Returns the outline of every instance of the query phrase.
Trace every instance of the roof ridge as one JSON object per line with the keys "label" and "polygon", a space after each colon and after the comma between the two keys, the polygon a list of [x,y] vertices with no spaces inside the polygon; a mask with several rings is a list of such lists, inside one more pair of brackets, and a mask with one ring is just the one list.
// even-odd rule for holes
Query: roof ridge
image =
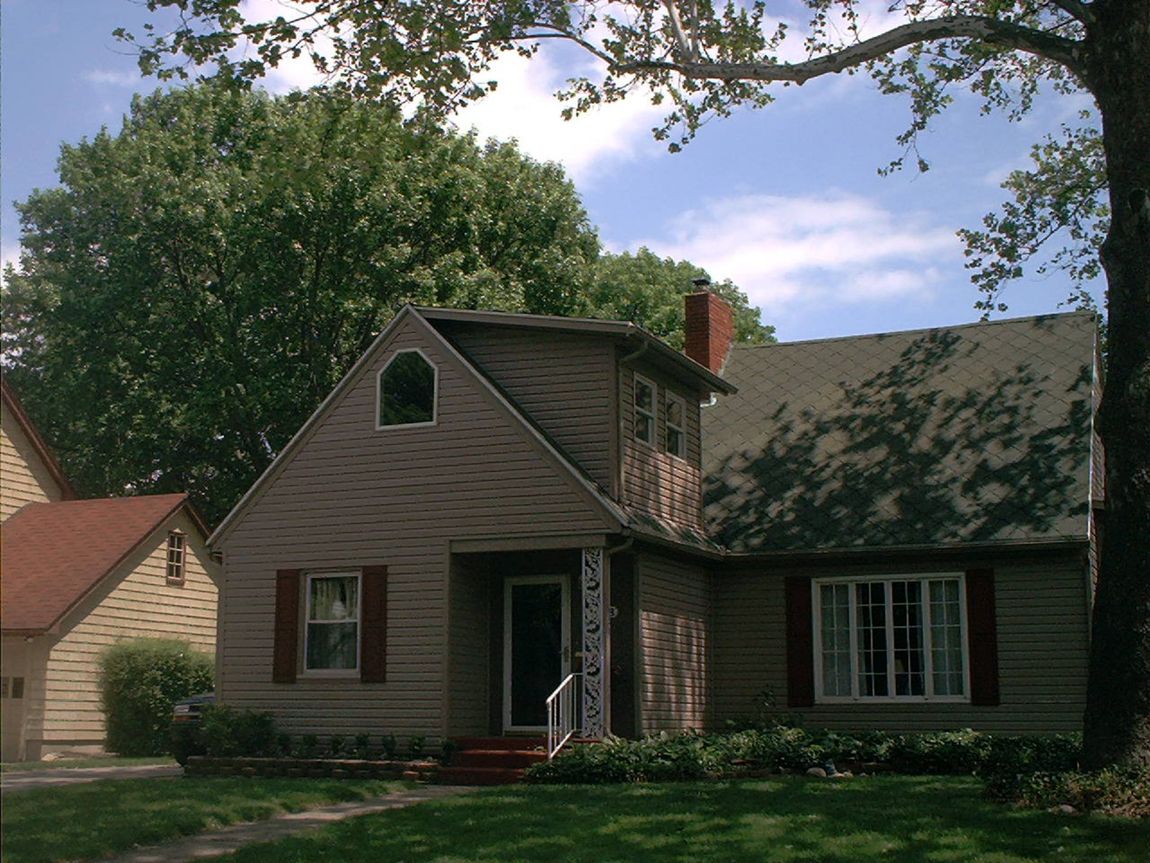
{"label": "roof ridge", "polygon": [[1017,324],[1030,321],[1054,318],[1060,319],[1081,316],[1096,317],[1098,313],[1087,310],[1074,310],[1067,312],[1055,312],[993,320],[984,320],[948,325],[943,325],[840,336],[834,336],[759,344],[751,344],[735,342],[731,348],[740,350],[753,349],[774,349],[792,346],[800,346],[823,343],[873,339],[895,336],[934,332]]}

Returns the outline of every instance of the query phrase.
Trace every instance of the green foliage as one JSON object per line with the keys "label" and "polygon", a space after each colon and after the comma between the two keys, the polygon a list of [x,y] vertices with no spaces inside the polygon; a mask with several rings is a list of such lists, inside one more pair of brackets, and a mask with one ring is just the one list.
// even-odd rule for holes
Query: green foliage
{"label": "green foliage", "polygon": [[206,755],[210,757],[264,757],[279,754],[279,735],[273,718],[270,713],[236,709],[225,705],[212,705],[203,710],[201,726],[201,737]]}
{"label": "green foliage", "polygon": [[193,651],[186,641],[161,639],[137,639],[117,642],[104,652],[100,661],[100,680],[101,702],[106,718],[106,749],[125,756],[150,756],[170,752],[169,732],[174,701],[210,690],[213,685],[213,661],[210,656]]}
{"label": "green foliage", "polygon": [[304,758],[311,758],[316,757],[318,753],[319,743],[318,736],[312,733],[308,733],[301,736],[299,747],[295,754],[299,757]]}
{"label": "green foliage", "polygon": [[381,746],[383,755],[386,760],[395,760],[398,752],[398,742],[394,734],[386,734],[381,737]]}
{"label": "green foliage", "polygon": [[408,755],[412,760],[421,758],[424,754],[426,739],[426,735],[414,735],[408,739]]}
{"label": "green foliage", "polygon": [[344,753],[345,745],[345,741],[343,737],[339,735],[332,735],[329,741],[328,754],[334,758],[340,758]]}
{"label": "green foliage", "polygon": [[1029,808],[1044,809],[1065,805],[1071,806],[1080,812],[1098,811],[1114,815],[1139,818],[1150,818],[1150,769],[1143,767],[1126,767],[1105,769],[1091,772],[1075,771],[1023,773],[1005,773],[994,776],[988,785],[988,794],[994,798]]}
{"label": "green foliage", "polygon": [[[635,253],[603,254],[597,261],[586,301],[588,313],[593,317],[633,321],[681,350],[683,346],[685,319],[683,295],[694,290],[692,280],[709,277],[705,270],[688,262],[659,257],[644,247]],[[774,341],[774,328],[760,323],[758,309],[748,305],[748,297],[728,280],[711,284],[709,289],[728,302],[735,314],[736,336],[739,341],[756,344]]]}
{"label": "green foliage", "polygon": [[9,272],[3,302],[3,347],[12,364],[5,370],[85,495],[188,490],[211,523],[228,511],[404,302],[563,314],[581,310],[581,292],[599,245],[574,188],[557,165],[534,162],[510,144],[479,145],[472,137],[405,129],[389,111],[316,92],[280,98],[202,87],[137,98],[118,136],[107,132],[60,151],[60,187],[36,192],[19,205],[24,251],[20,272]]}
{"label": "green foliage", "polygon": [[356,735],[354,739],[354,757],[361,759],[365,759],[370,758],[371,751],[369,735],[361,733]]}
{"label": "green foliage", "polygon": [[741,775],[745,772],[767,770],[800,771],[830,763],[916,774],[963,774],[996,775],[1003,772],[1067,770],[1076,766],[1082,744],[1078,735],[1002,736],[969,730],[898,735],[875,731],[852,734],[780,726],[713,735],[691,733],[663,734],[634,741],[615,739],[600,743],[571,747],[549,762],[531,767],[527,773],[529,781],[586,784],[621,782],[682,780]]}

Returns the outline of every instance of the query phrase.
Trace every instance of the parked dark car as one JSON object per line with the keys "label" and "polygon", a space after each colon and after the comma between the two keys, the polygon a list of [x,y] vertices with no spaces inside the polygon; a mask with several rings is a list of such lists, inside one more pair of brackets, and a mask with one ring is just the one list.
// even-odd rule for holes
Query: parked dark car
{"label": "parked dark car", "polygon": [[215,704],[215,693],[205,693],[187,697],[174,703],[170,731],[170,737],[172,754],[180,765],[185,765],[189,756],[204,754],[199,732],[203,712],[205,708]]}

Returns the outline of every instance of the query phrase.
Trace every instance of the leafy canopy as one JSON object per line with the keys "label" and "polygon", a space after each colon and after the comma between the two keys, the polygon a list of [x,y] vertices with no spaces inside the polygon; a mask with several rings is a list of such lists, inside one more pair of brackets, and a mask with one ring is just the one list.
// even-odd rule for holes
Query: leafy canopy
{"label": "leafy canopy", "polygon": [[[646,324],[661,336],[681,327],[681,297],[699,268],[667,261],[649,269],[600,255],[598,239],[571,184],[558,166],[526,159],[512,144],[480,143],[426,126],[405,128],[390,110],[318,92],[277,99],[213,85],[137,98],[122,130],[61,148],[59,187],[36,192],[18,206],[23,226],[21,271],[9,271],[2,307],[6,373],[55,447],[82,495],[189,490],[209,520],[217,520],[236,502],[404,302],[550,314],[614,315],[623,311],[600,282],[605,273],[626,281]],[[736,288],[722,287],[738,308],[744,338],[761,340],[768,334]]]}
{"label": "leafy canopy", "polygon": [[[1013,120],[1026,115],[1043,86],[1067,94],[1081,89],[1084,68],[1075,48],[1092,19],[1088,5],[1075,0],[895,0],[887,8],[851,0],[805,0],[787,3],[650,0],[571,2],[567,0],[401,0],[392,3],[357,0],[298,0],[269,20],[246,19],[240,0],[148,0],[149,8],[175,7],[183,14],[170,32],[149,25],[142,34],[118,33],[138,49],[142,71],[179,78],[205,66],[224,79],[248,84],[288,58],[307,56],[335,88],[393,104],[418,105],[422,114],[440,117],[496,88],[489,66],[505,51],[530,56],[550,40],[576,44],[602,61],[602,75],[574,77],[559,95],[567,117],[640,90],[668,111],[653,133],[675,151],[692,138],[709,118],[726,116],[739,106],[761,107],[773,100],[768,83],[797,84],[833,72],[867,70],[885,93],[905,93],[913,110],[910,124],[898,140],[904,152],[883,170],[899,169],[908,158],[922,171],[929,167],[916,142],[933,117],[952,103],[955,87],[966,87],[982,97],[984,111],[1005,110]],[[1012,197],[1000,214],[987,215],[982,230],[963,231],[972,278],[985,296],[977,305],[988,311],[1000,308],[999,290],[1034,258],[1041,270],[1063,269],[1075,283],[1073,299],[1090,306],[1084,283],[1098,274],[1095,259],[1109,220],[1104,202],[1105,176],[1096,159],[1079,155],[1101,151],[1096,121],[1089,116],[1036,149],[1034,169],[1017,172],[1003,185]],[[1044,260],[1039,252],[1052,239],[1053,252]],[[889,28],[872,37],[876,20]],[[791,27],[805,13],[806,26]]]}

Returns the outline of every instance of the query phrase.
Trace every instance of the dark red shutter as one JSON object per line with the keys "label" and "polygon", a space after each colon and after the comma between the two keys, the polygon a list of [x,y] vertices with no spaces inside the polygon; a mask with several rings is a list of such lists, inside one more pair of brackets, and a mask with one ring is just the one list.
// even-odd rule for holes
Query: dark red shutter
{"label": "dark red shutter", "polygon": [[273,683],[292,683],[296,681],[299,621],[300,571],[295,569],[284,569],[276,572],[275,622],[274,629],[273,668]]}
{"label": "dark red shutter", "polygon": [[361,645],[361,681],[367,683],[383,683],[386,679],[387,582],[387,566],[364,566],[362,570],[362,622]]}
{"label": "dark red shutter", "polygon": [[811,583],[808,577],[786,577],[785,582],[787,652],[787,667],[788,707],[808,707],[814,705],[814,682]]}
{"label": "dark red shutter", "polygon": [[999,689],[994,574],[993,569],[975,569],[966,572],[966,600],[971,689],[971,705],[996,706],[1000,703]]}

